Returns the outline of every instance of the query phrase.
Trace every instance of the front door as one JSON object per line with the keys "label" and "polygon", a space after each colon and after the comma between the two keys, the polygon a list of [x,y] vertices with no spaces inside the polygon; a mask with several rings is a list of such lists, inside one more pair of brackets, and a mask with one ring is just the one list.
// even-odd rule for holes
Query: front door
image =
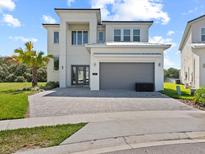
{"label": "front door", "polygon": [[72,68],[72,74],[71,72],[72,78],[72,85],[89,85],[89,66],[87,65],[73,65]]}

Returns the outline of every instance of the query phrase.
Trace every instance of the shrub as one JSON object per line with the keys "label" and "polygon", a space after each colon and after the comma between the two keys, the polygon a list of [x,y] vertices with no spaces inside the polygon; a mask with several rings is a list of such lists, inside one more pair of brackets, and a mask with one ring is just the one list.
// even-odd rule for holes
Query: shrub
{"label": "shrub", "polygon": [[13,74],[9,74],[6,78],[6,82],[14,82],[14,81],[16,78],[17,77]]}
{"label": "shrub", "polygon": [[[31,68],[27,67],[23,64],[19,64],[15,62],[17,61],[13,61],[11,57],[0,57],[0,82],[16,82],[17,79],[19,83],[20,82],[24,81],[23,80],[22,76],[24,78],[27,82],[31,82],[32,80],[32,75]],[[37,77],[39,82],[45,82],[47,78],[47,76],[46,67],[42,67],[38,69],[37,73]],[[21,76],[21,78],[16,79],[17,76]]]}
{"label": "shrub", "polygon": [[205,88],[201,88],[197,90],[196,90],[194,98],[195,98],[195,102],[200,105],[203,106],[205,106]]}
{"label": "shrub", "polygon": [[59,82],[49,81],[51,82],[47,82],[46,86],[44,88],[45,90],[49,90],[59,87]]}
{"label": "shrub", "polygon": [[26,82],[26,79],[22,76],[17,76],[15,80],[15,82]]}

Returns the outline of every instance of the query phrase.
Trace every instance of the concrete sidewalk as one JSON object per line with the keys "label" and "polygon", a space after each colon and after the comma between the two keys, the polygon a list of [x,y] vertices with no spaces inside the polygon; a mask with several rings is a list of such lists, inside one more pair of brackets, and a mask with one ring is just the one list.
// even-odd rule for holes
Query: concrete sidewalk
{"label": "concrete sidewalk", "polygon": [[16,120],[0,121],[0,130],[23,128],[52,125],[84,122],[88,122],[88,124],[58,146],[40,149],[31,150],[25,151],[20,151],[17,153],[33,154],[37,153],[54,154],[74,153],[76,152],[85,153],[83,152],[92,153],[97,153],[110,152],[119,150],[123,150],[132,149],[140,146],[141,145],[147,146],[151,145],[157,141],[159,145],[163,142],[172,141],[179,142],[185,140],[188,142],[193,141],[200,139],[205,139],[205,112],[196,110],[190,111],[150,111],[120,112],[108,113],[86,114],[67,116],[37,118],[35,118]]}
{"label": "concrete sidewalk", "polygon": [[[60,144],[62,145],[47,148],[37,149],[22,151],[18,151],[17,154],[40,154],[38,153],[45,154],[66,154],[70,153],[77,154],[96,154],[112,152],[118,153],[116,152],[121,151],[127,151],[127,153],[132,153],[128,150],[132,150],[145,147],[159,146],[163,146],[175,144],[194,143],[205,143],[205,132],[193,132],[195,133],[189,132],[187,132],[182,133],[170,133],[154,134],[135,136],[128,136],[113,138],[107,139],[97,140],[90,142],[91,141],[75,143],[67,144]],[[199,153],[194,153],[197,154]]]}
{"label": "concrete sidewalk", "polygon": [[140,111],[124,112],[104,113],[87,114],[73,115],[66,116],[46,117],[31,118],[12,120],[8,120],[0,121],[0,131],[2,130],[6,130],[22,128],[27,128],[43,126],[47,126],[65,124],[82,123],[80,122],[89,123],[99,122],[114,121],[118,121],[123,120],[121,121],[140,119],[149,119],[153,118],[157,119],[178,118],[188,118],[188,119],[195,116],[198,117],[205,117],[205,112],[196,110],[194,111]]}

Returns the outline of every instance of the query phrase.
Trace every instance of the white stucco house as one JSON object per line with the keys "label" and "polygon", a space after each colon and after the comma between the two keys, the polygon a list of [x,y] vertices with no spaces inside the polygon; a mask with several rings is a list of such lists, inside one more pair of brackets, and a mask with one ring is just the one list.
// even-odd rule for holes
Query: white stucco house
{"label": "white stucco house", "polygon": [[205,15],[204,15],[190,21],[189,20],[186,27],[181,41],[179,49],[181,52],[181,79],[182,83],[190,85],[192,88],[196,88],[196,89],[200,87],[205,86]]}
{"label": "white stucco house", "polygon": [[154,21],[101,21],[101,9],[68,9],[56,8],[55,10],[60,19],[60,24],[42,24],[47,29],[48,35],[48,46],[47,44],[48,53],[54,55],[54,60],[51,60],[48,66],[48,81],[60,81],[60,87],[88,87],[92,90],[111,89],[124,89],[135,90],[135,83],[153,83],[155,92],[163,89],[164,76],[163,69],[163,51],[167,49],[172,45],[167,44],[153,43],[149,43],[149,30]]}

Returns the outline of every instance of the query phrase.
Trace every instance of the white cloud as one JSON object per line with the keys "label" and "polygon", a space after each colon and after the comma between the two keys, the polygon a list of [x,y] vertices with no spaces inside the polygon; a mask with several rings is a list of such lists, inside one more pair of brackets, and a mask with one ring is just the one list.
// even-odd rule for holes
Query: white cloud
{"label": "white cloud", "polygon": [[172,36],[176,33],[172,30],[170,30],[169,32],[168,30],[167,36],[171,37]]}
{"label": "white cloud", "polygon": [[101,8],[102,12],[102,15],[103,19],[110,20],[152,20],[154,19],[159,21],[163,24],[167,24],[168,23],[170,19],[167,12],[163,11],[163,2],[162,4],[161,0],[91,0],[91,4],[92,8]]}
{"label": "white cloud", "polygon": [[53,17],[45,15],[43,15],[42,18],[43,19],[45,23],[50,23],[51,24],[56,23],[56,21]]}
{"label": "white cloud", "polygon": [[22,26],[20,21],[18,21],[20,20],[16,18],[9,14],[4,14],[3,17],[3,23],[5,23],[10,26],[15,27],[21,27]]}
{"label": "white cloud", "polygon": [[11,11],[15,9],[16,6],[13,0],[0,0],[0,11],[2,9],[6,9]]}
{"label": "white cloud", "polygon": [[150,37],[150,42],[153,43],[171,43],[172,45],[173,42],[171,38],[164,38],[161,36],[152,36],[154,37]]}
{"label": "white cloud", "polygon": [[34,43],[38,41],[38,39],[34,38],[29,38],[22,36],[10,36],[9,39],[16,41],[20,41],[24,43],[25,43],[29,41],[30,41]]}
{"label": "white cloud", "polygon": [[74,0],[67,0],[67,5],[70,6],[71,6],[72,3],[76,1]]}

